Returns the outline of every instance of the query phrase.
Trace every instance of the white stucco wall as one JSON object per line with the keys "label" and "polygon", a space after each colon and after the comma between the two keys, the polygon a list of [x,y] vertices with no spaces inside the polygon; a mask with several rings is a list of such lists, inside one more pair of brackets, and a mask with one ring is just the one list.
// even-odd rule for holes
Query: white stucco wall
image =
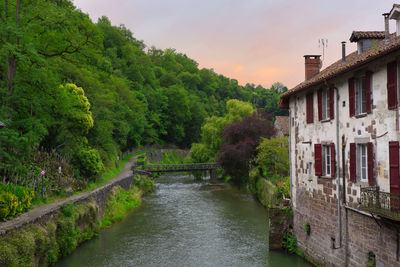
{"label": "white stucco wall", "polygon": [[[326,81],[339,89],[335,93],[339,92],[339,147],[336,145],[336,153],[340,153],[340,179],[342,184],[342,135],[345,137],[346,186],[347,192],[349,185],[349,144],[362,140],[374,143],[374,174],[381,191],[390,192],[389,163],[389,141],[399,141],[399,135],[398,125],[398,110],[388,110],[387,99],[387,89],[386,85],[387,75],[386,67],[387,63],[392,61],[399,57],[400,53],[396,53],[382,58],[366,65],[354,71],[347,72],[339,77]],[[336,122],[337,118],[336,103],[335,104],[335,119],[324,122],[318,121],[318,109],[317,92],[323,85],[313,87],[290,98],[290,106],[292,123],[291,134],[291,165],[293,204],[296,208],[296,189],[303,188],[312,196],[314,191],[323,190],[320,178],[332,182],[333,188],[332,197],[337,197],[336,179],[328,179],[315,177],[314,144],[329,143],[337,143],[337,131]],[[372,71],[372,113],[362,117],[349,117],[349,108],[348,79],[367,70]],[[306,124],[306,94],[314,90],[314,123]],[[346,201],[357,205],[360,197],[360,186],[368,186],[368,184],[358,182],[351,185],[350,196],[346,191]],[[312,174],[307,166],[308,162],[312,162]],[[356,189],[356,195],[353,194]]]}

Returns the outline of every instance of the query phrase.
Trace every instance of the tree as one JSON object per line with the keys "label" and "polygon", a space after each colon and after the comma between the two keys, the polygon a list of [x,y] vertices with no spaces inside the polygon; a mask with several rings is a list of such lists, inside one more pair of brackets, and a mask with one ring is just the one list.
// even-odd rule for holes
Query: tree
{"label": "tree", "polygon": [[288,137],[277,137],[268,139],[263,137],[260,144],[257,148],[257,155],[255,161],[263,171],[264,175],[272,175],[276,174],[284,176],[288,175],[289,169],[289,150]]}
{"label": "tree", "polygon": [[[249,116],[253,113],[253,108],[251,104],[246,102],[241,101],[234,99],[227,101],[226,105],[227,113],[224,117],[220,117],[214,116],[207,118],[204,124],[201,128],[201,143],[204,146],[193,145],[191,151],[192,159],[196,162],[204,162],[205,158],[203,154],[196,151],[201,148],[201,151],[209,151],[208,161],[215,161],[215,160],[220,152],[220,148],[222,141],[222,135],[224,131],[226,125],[242,120],[244,117]],[[197,159],[196,155],[203,155]]]}
{"label": "tree", "polygon": [[250,116],[245,118],[241,121],[228,125],[225,129],[223,135],[223,142],[221,146],[221,153],[217,160],[227,174],[231,176],[236,183],[241,184],[247,183],[249,170],[256,153],[256,149],[260,141],[261,137],[271,137],[275,132],[272,121],[272,116],[260,111],[256,111]]}

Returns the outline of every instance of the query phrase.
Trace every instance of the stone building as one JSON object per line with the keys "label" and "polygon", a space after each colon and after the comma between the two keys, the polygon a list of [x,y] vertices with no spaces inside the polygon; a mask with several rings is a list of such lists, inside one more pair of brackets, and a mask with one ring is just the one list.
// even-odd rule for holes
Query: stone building
{"label": "stone building", "polygon": [[[357,42],[357,51],[347,55],[345,51],[345,42],[342,43],[342,58],[320,72],[321,61],[319,55],[305,55],[305,81],[283,94],[281,100],[281,107],[290,109],[290,162],[291,190],[294,215],[294,233],[298,241],[298,245],[308,257],[324,266],[364,266],[369,261],[376,261],[376,266],[400,266],[400,183],[399,170],[400,112],[399,108],[400,52],[400,5],[394,5],[390,12],[385,15],[385,32],[365,32],[355,31],[351,34],[350,41]],[[389,35],[389,19],[397,20],[397,31]]]}
{"label": "stone building", "polygon": [[275,119],[274,126],[276,130],[276,134],[275,135],[279,137],[288,136],[289,134],[289,117],[287,116],[276,116]]}

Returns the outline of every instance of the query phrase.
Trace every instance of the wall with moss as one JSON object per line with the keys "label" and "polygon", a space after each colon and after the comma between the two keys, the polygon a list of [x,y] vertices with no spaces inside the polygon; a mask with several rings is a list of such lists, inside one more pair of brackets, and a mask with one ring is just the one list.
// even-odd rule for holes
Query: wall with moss
{"label": "wall with moss", "polygon": [[94,190],[73,196],[60,202],[48,204],[32,210],[10,221],[0,222],[0,266],[47,266],[73,251],[79,244],[93,237],[98,231],[105,219],[112,222],[102,226],[106,226],[123,218],[130,209],[139,205],[142,190],[137,189],[146,183],[145,191],[152,190],[153,182],[147,178],[127,176],[114,179]]}

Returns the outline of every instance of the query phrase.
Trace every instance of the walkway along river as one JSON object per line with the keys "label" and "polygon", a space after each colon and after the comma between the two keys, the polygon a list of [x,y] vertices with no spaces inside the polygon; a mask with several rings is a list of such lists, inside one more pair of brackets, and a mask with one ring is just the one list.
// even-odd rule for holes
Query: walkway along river
{"label": "walkway along river", "polygon": [[281,252],[268,251],[268,219],[266,210],[249,195],[238,192],[225,184],[217,185],[212,185],[205,181],[196,183],[191,176],[163,176],[156,179],[156,191],[145,198],[141,207],[134,211],[121,222],[114,225],[110,228],[102,231],[99,236],[84,244],[66,258],[58,262],[56,266],[86,266],[150,266],[250,266],[311,266],[301,258]]}

